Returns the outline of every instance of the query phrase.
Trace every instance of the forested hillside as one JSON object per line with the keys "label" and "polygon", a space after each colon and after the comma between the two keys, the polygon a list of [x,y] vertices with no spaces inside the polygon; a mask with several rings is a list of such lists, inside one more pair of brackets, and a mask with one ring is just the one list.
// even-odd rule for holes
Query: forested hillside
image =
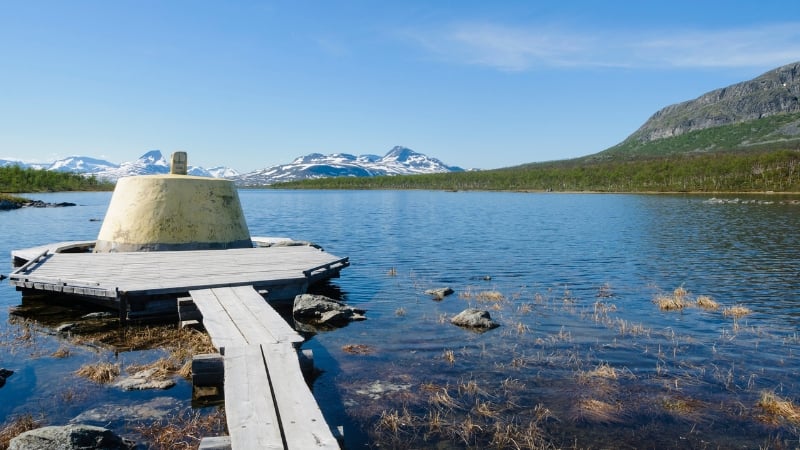
{"label": "forested hillside", "polygon": [[273,185],[272,188],[318,189],[405,189],[558,191],[623,192],[800,192],[800,151],[795,149],[753,152],[733,152],[689,154],[667,158],[642,159],[626,161],[595,161],[591,162],[574,160],[549,163],[532,164],[513,168],[485,171],[407,176],[364,178],[331,178]]}
{"label": "forested hillside", "polygon": [[59,172],[28,168],[22,168],[18,166],[0,167],[0,192],[9,193],[37,192],[72,191],[88,191],[113,190],[114,184],[99,180],[93,176],[85,176],[78,174]]}

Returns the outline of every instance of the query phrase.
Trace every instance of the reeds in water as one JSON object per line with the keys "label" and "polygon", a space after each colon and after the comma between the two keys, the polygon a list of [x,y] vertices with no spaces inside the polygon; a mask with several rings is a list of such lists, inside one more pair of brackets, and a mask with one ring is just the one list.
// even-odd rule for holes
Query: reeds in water
{"label": "reeds in water", "polygon": [[764,419],[771,423],[778,423],[785,421],[795,425],[800,425],[800,406],[795,405],[792,401],[778,396],[772,392],[763,391],[757,404],[764,412]]}
{"label": "reeds in water", "polygon": [[104,384],[109,383],[119,376],[121,371],[119,364],[114,364],[107,362],[101,362],[94,364],[84,365],[76,371],[76,374],[82,377],[87,378],[97,383]]}
{"label": "reeds in water", "polygon": [[0,429],[0,449],[7,449],[11,440],[12,439],[20,434],[33,429],[40,428],[43,424],[42,420],[36,419],[32,414],[25,414],[9,419]]}

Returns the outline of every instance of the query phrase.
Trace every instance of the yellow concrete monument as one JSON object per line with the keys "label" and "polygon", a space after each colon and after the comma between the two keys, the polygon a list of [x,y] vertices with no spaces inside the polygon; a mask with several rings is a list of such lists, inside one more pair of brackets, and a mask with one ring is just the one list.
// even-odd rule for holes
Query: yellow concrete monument
{"label": "yellow concrete monument", "polygon": [[175,152],[172,156],[171,174],[126,177],[118,180],[96,242],[94,252],[122,252],[243,248],[253,247],[234,182],[227,180],[186,175],[188,166],[186,152]]}

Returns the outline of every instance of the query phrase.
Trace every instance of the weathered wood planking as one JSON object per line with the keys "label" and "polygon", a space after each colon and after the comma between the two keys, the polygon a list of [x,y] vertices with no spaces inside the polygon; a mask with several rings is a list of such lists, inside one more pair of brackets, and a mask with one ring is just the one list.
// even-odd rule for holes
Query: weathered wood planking
{"label": "weathered wood planking", "polygon": [[339,445],[306,383],[303,377],[299,363],[296,350],[291,346],[285,343],[279,344],[265,344],[261,346],[263,353],[271,384],[272,392],[279,409],[279,416],[283,433],[286,441],[286,448],[290,450],[332,449],[340,449]]}
{"label": "weathered wood planking", "polygon": [[333,276],[349,264],[348,258],[340,258],[310,246],[280,247],[193,251],[107,253],[60,253],[49,255],[45,260],[33,265],[27,270],[15,272],[9,276],[9,283],[14,286],[70,293],[76,288],[86,290],[92,295],[111,297],[119,293],[131,295],[151,295],[172,293],[218,286],[235,286],[244,285],[265,286],[309,282],[307,270],[327,265],[328,275]]}
{"label": "weathered wood planking", "polygon": [[242,286],[240,287],[193,290],[189,292],[202,315],[204,325],[217,349],[233,345],[272,343],[288,343],[295,346],[305,340],[278,314],[252,286]]}
{"label": "weathered wood planking", "polygon": [[229,292],[233,294],[241,305],[245,307],[249,312],[261,326],[269,331],[277,343],[289,343],[296,346],[304,342],[304,338],[295,331],[264,299],[261,295],[250,286],[241,286],[228,289],[212,289],[218,296],[220,292]]}
{"label": "weathered wood planking", "polygon": [[285,449],[277,411],[273,402],[273,396],[260,345],[246,345],[227,348],[224,362],[225,368],[224,390],[225,394],[225,410],[232,448],[244,450],[251,449]]}
{"label": "weathered wood planking", "polygon": [[247,345],[247,341],[231,318],[228,313],[211,290],[197,290],[189,292],[193,300],[200,310],[203,317],[203,324],[211,339],[214,346],[223,354],[228,347],[241,347]]}
{"label": "weathered wood planking", "polygon": [[[264,299],[252,286],[193,290],[189,293],[203,316],[203,323],[214,345],[224,353],[225,391],[226,412],[232,448],[237,449],[264,448],[281,448],[303,450],[312,449],[338,449],[339,445],[332,433],[303,377],[296,348],[303,340]],[[278,423],[279,435],[275,436],[274,423]]]}
{"label": "weathered wood planking", "polygon": [[63,242],[52,243],[45,245],[23,249],[11,250],[12,261],[22,260],[29,261],[44,251],[51,253],[69,252],[70,250],[82,248],[88,248],[94,245],[95,241],[67,241]]}

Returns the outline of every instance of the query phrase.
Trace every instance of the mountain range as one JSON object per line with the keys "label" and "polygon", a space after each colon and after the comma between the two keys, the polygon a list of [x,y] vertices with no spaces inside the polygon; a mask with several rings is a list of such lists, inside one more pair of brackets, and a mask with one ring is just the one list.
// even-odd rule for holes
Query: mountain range
{"label": "mountain range", "polygon": [[[0,167],[16,165],[25,168],[31,168],[54,171],[78,173],[95,176],[99,178],[114,181],[122,177],[136,175],[169,174],[169,163],[159,150],[151,150],[134,161],[117,164],[104,160],[86,156],[71,156],[49,163],[26,163],[16,160],[0,159]],[[220,178],[236,177],[240,173],[233,169],[221,166],[208,169],[196,166],[189,166],[188,173],[190,175]]]}
{"label": "mountain range", "polygon": [[[292,163],[273,166],[242,174],[233,169],[221,166],[208,169],[196,166],[189,166],[188,175],[231,179],[239,186],[257,186],[313,178],[344,176],[366,177],[382,175],[401,175],[463,171],[461,168],[444,164],[439,160],[397,145],[384,156],[368,155],[357,156],[343,153],[324,155],[316,153],[296,158]],[[15,165],[47,170],[78,173],[93,175],[98,178],[114,181],[122,177],[138,175],[164,174],[169,173],[169,163],[160,150],[151,150],[134,161],[117,164],[104,160],[85,156],[72,156],[47,164],[29,164],[15,160],[0,160],[0,167]]]}
{"label": "mountain range", "polygon": [[274,183],[309,179],[335,177],[368,177],[386,175],[405,175],[464,171],[459,167],[446,165],[439,160],[400,146],[396,146],[383,156],[366,154],[358,156],[342,153],[326,155],[315,153],[300,157],[288,164],[278,165],[232,177],[236,184],[242,186],[248,186],[269,185]]}

